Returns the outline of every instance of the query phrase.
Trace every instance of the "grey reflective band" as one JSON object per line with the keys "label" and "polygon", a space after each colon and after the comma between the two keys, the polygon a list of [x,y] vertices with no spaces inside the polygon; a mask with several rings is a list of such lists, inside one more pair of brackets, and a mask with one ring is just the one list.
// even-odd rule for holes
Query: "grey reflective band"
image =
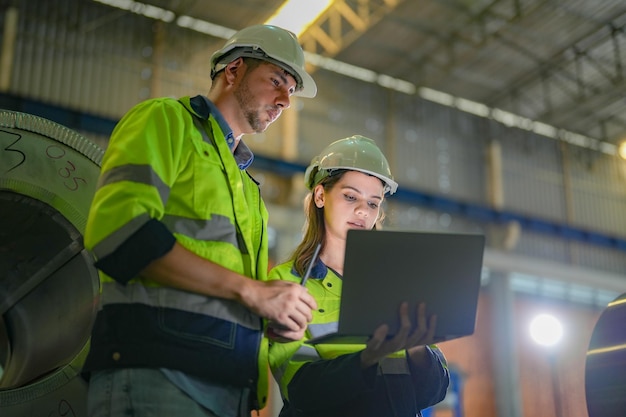
{"label": "grey reflective band", "polygon": [[210,220],[188,218],[172,215],[165,215],[161,221],[172,233],[179,234],[193,238],[197,240],[210,241],[216,241],[229,243],[238,248],[240,248],[236,229],[229,218],[221,215],[213,214]]}
{"label": "grey reflective band", "polygon": [[318,324],[312,323],[308,325],[308,331],[312,338],[321,336],[338,331],[338,322],[331,322],[327,323]]}
{"label": "grey reflective band", "polygon": [[101,188],[107,185],[123,181],[127,181],[144,184],[155,187],[157,189],[163,204],[165,205],[169,197],[170,188],[163,182],[159,176],[150,165],[143,165],[129,164],[115,167],[101,175],[98,184],[98,188]]}
{"label": "grey reflective band", "polygon": [[[227,217],[219,215],[213,215],[211,219],[207,220],[199,219],[193,219],[171,215],[165,215],[161,221],[172,233],[186,236],[196,240],[209,241],[215,241],[228,243],[239,249],[244,256],[248,253],[245,245],[242,246],[243,239],[237,232],[236,228]],[[94,254],[100,259],[112,253],[146,223],[150,220],[149,214],[145,213],[133,219],[98,243],[93,249]]]}
{"label": "grey reflective band", "polygon": [[101,302],[101,307],[110,304],[128,304],[139,303],[154,307],[162,307],[219,318],[255,330],[260,330],[261,324],[259,317],[237,302],[218,298],[214,298],[166,287],[146,287],[138,283],[130,283],[126,285],[107,281],[102,283]]}
{"label": "grey reflective band", "polygon": [[109,255],[117,250],[119,246],[123,243],[135,233],[151,219],[147,213],[144,213],[139,216],[135,217],[123,226],[113,232],[96,245],[93,248],[93,252],[97,258],[101,259]]}
{"label": "grey reflective band", "polygon": [[404,355],[401,357],[388,357],[384,358],[379,362],[379,366],[378,371],[383,374],[397,374],[395,375],[404,374],[410,374],[410,369],[405,356]]}
{"label": "grey reflective band", "polygon": [[291,359],[293,361],[311,361],[321,359],[320,355],[314,347],[306,344],[302,344],[299,348],[294,354]]}

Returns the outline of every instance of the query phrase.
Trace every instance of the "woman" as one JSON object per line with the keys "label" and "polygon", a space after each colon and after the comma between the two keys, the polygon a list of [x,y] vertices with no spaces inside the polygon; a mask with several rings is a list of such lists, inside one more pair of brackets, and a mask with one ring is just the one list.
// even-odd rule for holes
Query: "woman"
{"label": "woman", "polygon": [[[384,215],[381,205],[386,194],[395,192],[397,185],[390,172],[387,160],[371,138],[353,136],[332,143],[313,159],[305,174],[305,184],[311,192],[305,200],[306,220],[304,237],[289,261],[275,267],[270,273],[270,278],[300,282],[311,263],[311,268],[306,287],[319,304],[303,340],[289,343],[270,343],[270,363],[274,376],[279,384],[284,405],[279,416],[284,417],[304,416],[309,417],[357,416],[362,417],[414,417],[421,414],[420,410],[440,402],[445,396],[449,381],[445,358],[437,346],[431,345],[437,317],[426,318],[425,306],[421,305],[415,318],[409,317],[407,304],[403,304],[399,311],[401,327],[395,336],[387,340],[388,325],[383,325],[376,329],[367,345],[307,345],[306,340],[318,335],[336,330],[338,320],[346,236],[349,229],[373,229],[382,222]],[[314,255],[319,244],[321,249],[316,260]]]}

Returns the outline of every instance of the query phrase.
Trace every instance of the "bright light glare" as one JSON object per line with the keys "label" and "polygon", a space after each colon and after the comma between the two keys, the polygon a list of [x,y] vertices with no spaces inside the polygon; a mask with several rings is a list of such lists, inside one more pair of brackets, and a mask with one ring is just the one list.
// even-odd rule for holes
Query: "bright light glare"
{"label": "bright light glare", "polygon": [[533,319],[530,325],[530,333],[533,340],[537,343],[544,346],[552,346],[559,342],[563,334],[563,330],[560,322],[553,316],[546,314],[540,314]]}
{"label": "bright light glare", "polygon": [[330,6],[333,0],[288,0],[264,23],[275,25],[289,30],[300,36],[308,27],[314,21]]}

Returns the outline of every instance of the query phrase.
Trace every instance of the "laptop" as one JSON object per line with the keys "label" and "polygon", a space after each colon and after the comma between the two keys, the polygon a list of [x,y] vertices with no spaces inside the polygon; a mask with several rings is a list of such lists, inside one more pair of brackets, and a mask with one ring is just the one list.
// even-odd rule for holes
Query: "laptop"
{"label": "laptop", "polygon": [[421,301],[426,304],[427,314],[437,314],[435,343],[470,335],[474,332],[478,299],[480,289],[485,237],[481,234],[471,234],[376,230],[351,230],[347,234],[341,302],[337,332],[308,339],[307,344],[365,344],[378,326],[385,323],[391,327],[387,337],[393,337],[399,326],[399,306],[404,300],[409,303],[410,318],[416,317],[417,306]]}

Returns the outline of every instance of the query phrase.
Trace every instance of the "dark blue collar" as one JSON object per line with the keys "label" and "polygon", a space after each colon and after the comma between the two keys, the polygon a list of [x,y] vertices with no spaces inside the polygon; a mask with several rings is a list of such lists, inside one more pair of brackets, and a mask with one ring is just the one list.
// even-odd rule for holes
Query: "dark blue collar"
{"label": "dark blue collar", "polygon": [[[309,279],[324,279],[328,272],[329,268],[318,258],[313,266],[310,274]],[[291,273],[296,276],[300,276],[292,265]],[[341,276],[337,272],[333,270],[336,275],[341,278]]]}

